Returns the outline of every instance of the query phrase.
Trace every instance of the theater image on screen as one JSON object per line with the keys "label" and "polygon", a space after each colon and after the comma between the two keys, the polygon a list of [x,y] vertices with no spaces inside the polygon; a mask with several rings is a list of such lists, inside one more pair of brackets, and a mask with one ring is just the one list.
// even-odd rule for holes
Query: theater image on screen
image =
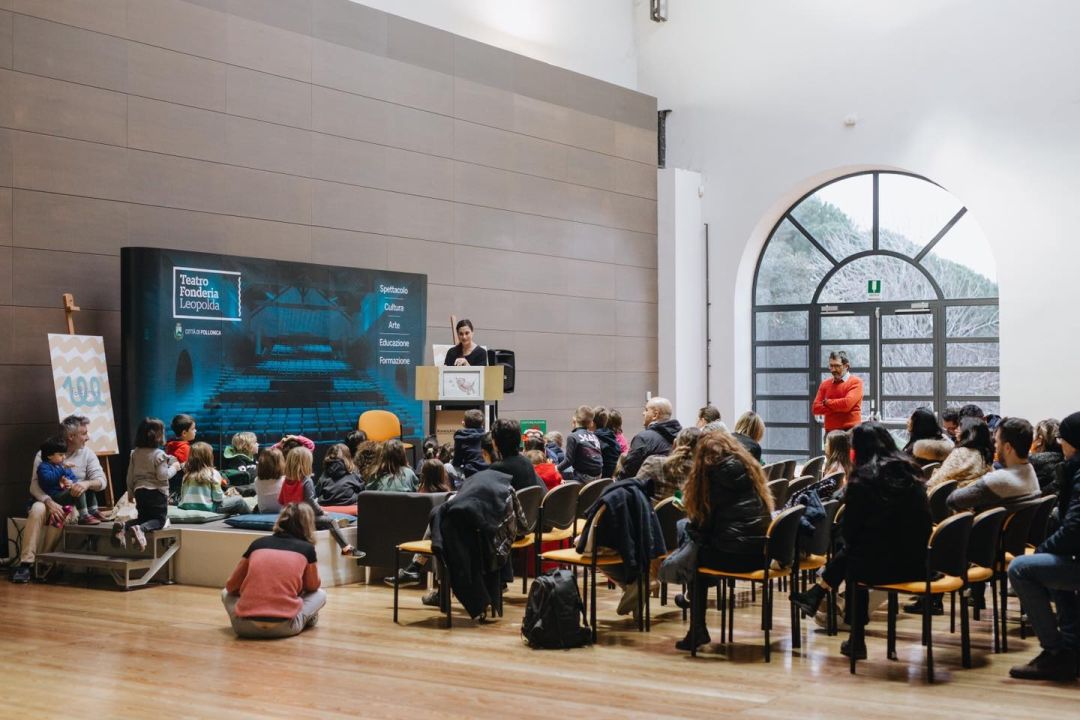
{"label": "theater image on screen", "polygon": [[122,350],[124,402],[122,446],[131,444],[134,428],[143,416],[159,416],[167,426],[174,414],[188,413],[197,419],[198,438],[220,448],[236,431],[253,431],[264,446],[287,434],[302,434],[323,445],[340,441],[366,409],[389,409],[400,417],[404,435],[416,437],[422,430],[421,403],[414,399],[414,367],[422,363],[426,322],[426,275],[319,265],[147,248],[122,249]]}

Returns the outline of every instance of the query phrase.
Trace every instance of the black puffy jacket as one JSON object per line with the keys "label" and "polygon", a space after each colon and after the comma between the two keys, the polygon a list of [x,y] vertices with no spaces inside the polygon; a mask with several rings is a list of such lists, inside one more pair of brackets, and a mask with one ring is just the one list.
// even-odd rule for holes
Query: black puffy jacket
{"label": "black puffy jacket", "polygon": [[653,423],[634,437],[631,442],[629,450],[623,462],[621,478],[637,477],[636,476],[646,458],[655,455],[669,455],[675,438],[683,428],[677,419],[671,418]]}
{"label": "black puffy jacket", "polygon": [[354,473],[349,472],[341,459],[335,459],[325,463],[323,472],[316,483],[316,494],[319,503],[332,506],[344,506],[356,504],[358,494],[364,490],[366,484]]}
{"label": "black puffy jacket", "polygon": [[594,433],[599,441],[601,449],[602,465],[601,477],[606,478],[614,477],[614,471],[621,453],[620,447],[613,431],[607,428],[597,428]]}
{"label": "black puffy jacket", "polygon": [[762,557],[765,537],[771,518],[768,508],[755,489],[751,476],[741,461],[735,457],[728,457],[708,470],[710,513],[708,519],[700,526],[692,522],[687,525],[687,533],[702,546],[701,561],[703,565],[710,565],[710,556],[721,555],[754,555]]}
{"label": "black puffy jacket", "polygon": [[1037,551],[1070,557],[1080,557],[1080,456],[1075,456],[1062,465],[1061,470],[1060,486],[1058,492],[1058,509],[1060,524],[1057,530],[1040,545]]}
{"label": "black puffy jacket", "polygon": [[1060,452],[1039,452],[1030,454],[1029,460],[1037,476],[1041,492],[1045,495],[1055,494],[1059,491],[1058,476],[1058,469],[1064,462],[1064,455]]}

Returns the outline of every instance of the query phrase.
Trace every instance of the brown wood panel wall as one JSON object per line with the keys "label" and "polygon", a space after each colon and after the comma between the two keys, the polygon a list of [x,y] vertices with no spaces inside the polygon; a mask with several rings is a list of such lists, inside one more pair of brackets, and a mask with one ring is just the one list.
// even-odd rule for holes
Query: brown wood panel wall
{"label": "brown wood panel wall", "polygon": [[[473,318],[481,343],[517,350],[519,390],[501,406],[508,415],[547,418],[552,427],[566,429],[571,408],[584,401],[623,407],[632,432],[645,391],[656,387],[656,102],[653,98],[342,0],[0,0],[0,388],[0,517],[23,512],[32,454],[56,422],[45,333],[64,330],[59,294],[72,291],[82,307],[77,330],[104,336],[109,360],[119,363],[119,250],[126,245],[147,245],[429,274],[429,340],[445,340],[448,313]],[[113,388],[119,388],[119,366],[112,365]]]}

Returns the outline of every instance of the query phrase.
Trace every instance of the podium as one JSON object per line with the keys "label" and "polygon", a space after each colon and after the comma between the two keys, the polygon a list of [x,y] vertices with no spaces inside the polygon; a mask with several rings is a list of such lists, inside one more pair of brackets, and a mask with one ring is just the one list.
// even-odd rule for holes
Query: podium
{"label": "podium", "polygon": [[464,414],[468,409],[480,409],[484,412],[488,428],[498,415],[498,401],[504,398],[504,367],[500,366],[416,366],[415,371],[415,398],[428,402],[429,434],[436,435],[440,443],[453,443],[453,433],[461,427]]}

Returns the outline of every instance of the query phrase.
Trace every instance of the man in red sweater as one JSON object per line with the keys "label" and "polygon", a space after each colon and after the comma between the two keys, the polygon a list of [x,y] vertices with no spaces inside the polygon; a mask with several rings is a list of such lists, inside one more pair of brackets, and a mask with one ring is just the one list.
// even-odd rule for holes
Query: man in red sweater
{"label": "man in red sweater", "polygon": [[826,432],[838,429],[849,429],[861,423],[861,408],[863,397],[863,384],[861,379],[850,372],[850,364],[846,351],[830,352],[829,361],[829,369],[832,377],[822,381],[812,407],[813,414],[824,416],[824,427]]}

